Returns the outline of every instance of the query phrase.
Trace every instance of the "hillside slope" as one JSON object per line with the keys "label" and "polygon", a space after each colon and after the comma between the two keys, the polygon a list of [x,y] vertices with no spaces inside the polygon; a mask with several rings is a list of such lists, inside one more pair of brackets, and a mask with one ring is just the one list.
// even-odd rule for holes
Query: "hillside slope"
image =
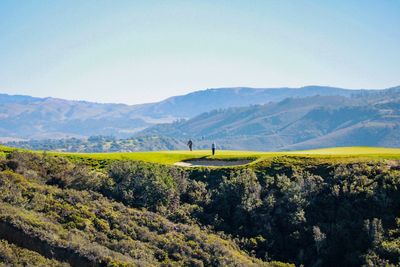
{"label": "hillside slope", "polygon": [[[211,232],[204,230],[197,226],[171,222],[159,214],[141,209],[135,209],[111,200],[92,191],[66,189],[59,183],[60,188],[43,184],[43,179],[54,185],[56,180],[51,181],[51,175],[33,178],[32,173],[41,174],[35,166],[35,158],[20,158],[18,172],[30,170],[31,174],[21,175],[3,166],[6,170],[0,171],[0,190],[3,192],[0,197],[0,262],[13,262],[17,260],[6,255],[7,243],[15,244],[14,250],[20,247],[31,251],[27,257],[33,257],[44,264],[50,263],[57,267],[58,262],[65,262],[72,266],[276,266],[250,256],[239,248],[232,240],[225,239]],[[44,159],[48,163],[53,162],[53,168],[61,167],[60,162]],[[86,171],[79,174],[91,176],[90,171]],[[55,259],[51,262],[40,257],[37,253],[48,259]],[[88,183],[89,187],[94,191],[94,183]],[[49,172],[56,171],[50,167]],[[75,181],[84,182],[81,178]]]}
{"label": "hillside slope", "polygon": [[133,113],[138,107],[119,104],[103,104],[80,101],[73,101],[51,98],[35,98],[23,96],[18,96],[0,95],[0,137],[33,138],[40,138],[79,137],[92,135],[100,132],[104,134],[113,134],[118,135],[131,134],[136,131],[144,128],[151,124],[143,118]]}
{"label": "hillside slope", "polygon": [[204,113],[191,119],[170,124],[161,124],[144,130],[140,134],[158,135],[186,139],[190,138],[195,139],[197,147],[208,147],[212,141],[216,141],[222,149],[270,150],[307,149],[321,147],[344,146],[386,146],[399,147],[400,131],[400,93],[397,89],[383,94],[378,93],[374,95],[369,94],[350,98],[338,96],[318,96],[303,98],[290,98],[279,102],[241,108],[232,108]]}
{"label": "hillside slope", "polygon": [[[378,152],[378,160],[356,156],[335,158],[325,157],[307,157],[278,155],[260,160],[251,165],[226,168],[184,168],[130,160],[123,158],[106,161],[104,157],[87,161],[82,158],[70,158],[65,154],[33,153],[3,149],[5,156],[0,158],[0,265],[29,261],[31,265],[76,266],[270,266],[278,267],[289,266],[281,262],[290,262],[300,266],[398,266],[400,256],[400,175],[399,159],[379,157],[379,149],[363,149],[372,153]],[[320,150],[321,155],[328,153],[343,153],[347,149]],[[20,257],[11,256],[12,251],[21,253]]]}
{"label": "hillside slope", "polygon": [[143,107],[140,112],[143,114],[154,116],[173,116],[179,118],[190,118],[201,113],[217,109],[223,109],[231,107],[243,107],[251,105],[262,104],[270,102],[277,102],[290,97],[304,97],[320,95],[323,96],[346,96],[346,97],[363,92],[369,92],[369,90],[352,90],[323,86],[308,86],[299,88],[251,88],[247,87],[227,88],[217,88],[198,91],[180,96],[175,96],[154,104]]}
{"label": "hillside slope", "polygon": [[332,96],[348,96],[362,92],[367,93],[371,91],[349,90],[318,86],[311,86],[296,89],[284,88],[269,89],[235,88],[212,89],[194,92],[181,96],[172,97],[161,102],[139,105],[111,104],[103,104],[84,101],[74,101],[51,98],[39,98],[27,96],[13,96],[5,94],[0,94],[0,140],[13,138],[34,139],[76,137],[87,137],[93,135],[112,135],[118,137],[130,137],[134,133],[157,123],[168,122],[182,118],[189,118],[216,109],[267,103],[273,101],[279,101],[289,97],[297,97],[321,95]]}

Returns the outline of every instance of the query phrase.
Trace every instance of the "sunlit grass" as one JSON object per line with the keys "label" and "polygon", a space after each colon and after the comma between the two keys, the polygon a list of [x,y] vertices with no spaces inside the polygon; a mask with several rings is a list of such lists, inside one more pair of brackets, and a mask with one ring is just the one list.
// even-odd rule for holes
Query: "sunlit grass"
{"label": "sunlit grass", "polygon": [[[257,159],[268,155],[270,154],[261,152],[241,151],[220,151],[214,156],[211,155],[210,151],[203,150],[188,152],[190,151],[168,151],[146,152],[127,152],[105,153],[70,153],[48,152],[56,155],[65,155],[69,156],[87,158],[99,160],[114,160],[123,159],[136,160],[140,160],[148,162],[161,163],[171,164],[182,161],[190,159],[224,159],[228,160],[241,159]],[[271,156],[275,156],[279,153],[270,153]]]}
{"label": "sunlit grass", "polygon": [[292,154],[296,154],[329,155],[377,155],[375,154],[385,155],[389,154],[398,155],[400,154],[400,148],[395,148],[373,147],[334,147],[332,148],[326,148],[310,150],[297,151],[289,152],[284,152],[287,153]]}
{"label": "sunlit grass", "polygon": [[211,151],[205,150],[191,151],[168,151],[146,152],[95,153],[53,153],[60,155],[67,155],[100,160],[105,159],[121,159],[140,160],[150,162],[172,164],[181,161],[192,159],[218,159],[222,160],[249,159],[260,160],[273,157],[284,156],[296,156],[316,158],[323,157],[345,158],[354,157],[381,158],[389,158],[400,159],[400,149],[398,148],[361,147],[335,147],[337,148],[332,148],[309,150],[300,151],[278,152],[267,152],[245,151],[223,150],[217,151],[215,156],[211,156]]}
{"label": "sunlit grass", "polygon": [[[351,158],[355,159],[357,158],[400,159],[400,148],[366,147],[336,147],[332,148],[328,148],[298,151],[276,152],[239,151],[231,150],[217,150],[216,156],[212,156],[210,150],[198,150],[190,152],[185,150],[175,151],[138,152],[92,153],[80,153],[58,152],[46,152],[53,155],[65,156],[75,158],[80,158],[98,160],[118,160],[122,159],[133,160],[139,160],[148,162],[170,164],[191,159],[215,159],[224,160],[247,159],[261,160],[281,156],[294,156],[316,158]],[[0,146],[0,151],[9,152],[14,148]]]}

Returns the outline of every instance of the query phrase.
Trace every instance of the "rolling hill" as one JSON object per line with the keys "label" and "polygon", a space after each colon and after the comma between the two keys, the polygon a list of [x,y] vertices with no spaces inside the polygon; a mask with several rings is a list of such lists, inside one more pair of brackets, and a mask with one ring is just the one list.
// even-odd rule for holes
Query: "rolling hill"
{"label": "rolling hill", "polygon": [[400,94],[398,89],[393,89],[389,91],[355,96],[350,98],[342,96],[317,96],[302,98],[289,98],[279,102],[240,108],[232,108],[204,113],[191,119],[170,124],[163,124],[148,128],[139,134],[168,136],[176,138],[194,138],[198,147],[208,147],[211,141],[216,141],[223,149],[277,150],[300,149],[335,146],[383,146],[400,147]]}
{"label": "rolling hill", "polygon": [[352,90],[319,86],[310,86],[301,88],[263,88],[259,89],[251,88],[231,88],[211,89],[193,92],[186,95],[172,97],[160,102],[140,105],[110,104],[95,103],[84,101],[75,101],[52,98],[41,98],[26,96],[0,94],[0,136],[1,140],[12,139],[33,139],[79,137],[87,137],[93,135],[112,135],[118,137],[128,137],[137,132],[158,123],[171,122],[178,119],[194,117],[204,112],[208,112],[215,109],[223,109],[233,107],[243,107],[256,104],[262,104],[279,101],[289,97],[324,96],[344,96],[348,97],[362,93],[367,94],[372,91]]}
{"label": "rolling hill", "polygon": [[181,96],[174,96],[158,103],[147,105],[140,110],[141,114],[156,117],[172,116],[178,118],[190,118],[205,112],[217,109],[223,109],[231,107],[241,107],[258,104],[262,104],[280,101],[286,98],[292,97],[304,97],[320,95],[323,96],[344,96],[348,97],[363,92],[370,92],[370,90],[353,90],[323,86],[308,86],[299,88],[251,88],[247,87],[225,88],[220,88],[197,91]]}
{"label": "rolling hill", "polygon": [[97,132],[113,134],[122,134],[126,133],[131,134],[135,131],[146,127],[150,124],[146,120],[132,113],[140,106],[130,106],[119,104],[102,104],[83,101],[73,101],[51,98],[38,98],[23,96],[12,96],[2,94],[0,98],[0,137],[30,138],[38,138],[79,137],[91,135]]}

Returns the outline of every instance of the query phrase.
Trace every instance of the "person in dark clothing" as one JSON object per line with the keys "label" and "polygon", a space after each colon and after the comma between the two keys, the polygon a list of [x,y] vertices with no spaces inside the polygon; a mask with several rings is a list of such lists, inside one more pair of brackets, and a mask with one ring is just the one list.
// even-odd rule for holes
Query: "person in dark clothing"
{"label": "person in dark clothing", "polygon": [[213,142],[211,147],[212,151],[212,155],[215,155],[216,146],[215,142]]}
{"label": "person in dark clothing", "polygon": [[187,144],[190,150],[191,151],[192,151],[193,143],[191,139],[190,139]]}

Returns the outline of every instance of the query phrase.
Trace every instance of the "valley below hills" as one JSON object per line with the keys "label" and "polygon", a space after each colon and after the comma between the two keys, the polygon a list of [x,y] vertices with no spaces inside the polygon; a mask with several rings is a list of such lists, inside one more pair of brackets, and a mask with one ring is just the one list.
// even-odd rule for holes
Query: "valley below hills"
{"label": "valley below hills", "polygon": [[171,98],[157,103],[130,106],[121,104],[103,104],[80,101],[70,101],[50,98],[44,99],[20,96],[1,95],[0,106],[2,113],[0,120],[0,140],[7,145],[32,149],[84,152],[167,150],[184,149],[188,140],[192,139],[196,149],[208,149],[213,141],[222,149],[269,151],[308,149],[338,146],[367,146],[400,147],[400,87],[381,90],[349,90],[327,87],[310,86],[296,89],[283,88],[271,89],[236,88],[209,89]]}

